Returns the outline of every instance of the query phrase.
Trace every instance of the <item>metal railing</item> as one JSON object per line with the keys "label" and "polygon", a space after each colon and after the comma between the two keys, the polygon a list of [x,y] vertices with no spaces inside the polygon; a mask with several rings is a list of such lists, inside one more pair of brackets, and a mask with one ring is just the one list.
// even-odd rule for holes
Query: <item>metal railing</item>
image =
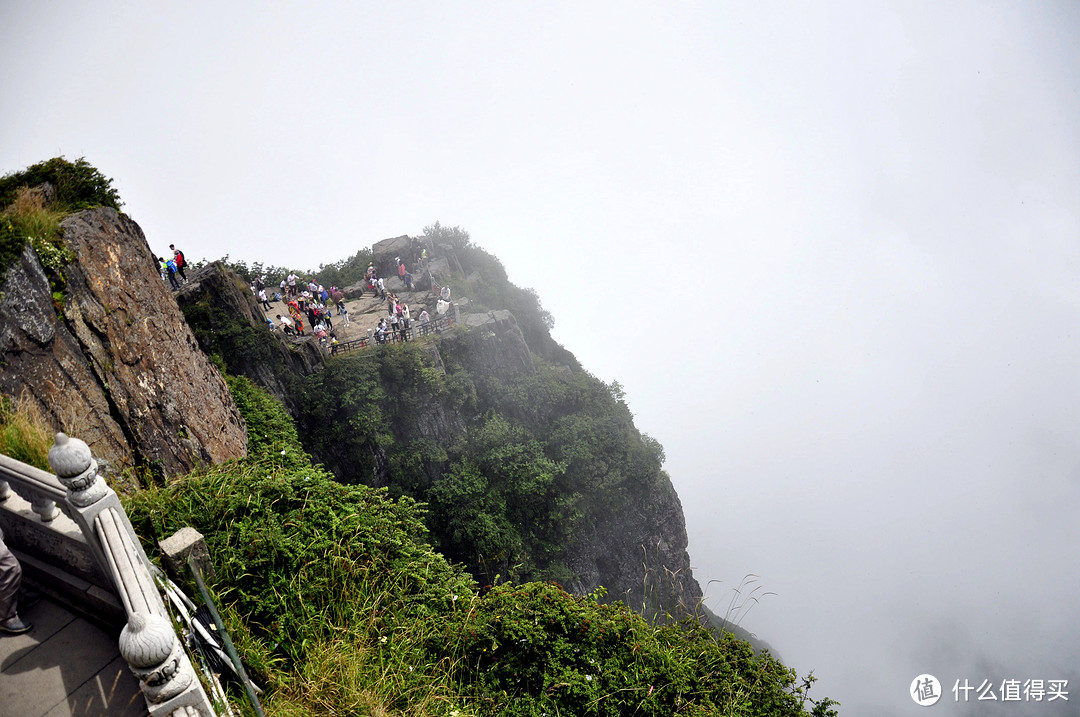
{"label": "metal railing", "polygon": [[411,341],[418,337],[424,337],[441,333],[454,327],[455,323],[453,315],[449,313],[422,324],[416,320],[412,320],[408,329],[391,329],[382,334],[376,333],[360,338],[329,345],[327,349],[330,355],[339,355],[365,349],[377,345],[393,343],[404,341]]}

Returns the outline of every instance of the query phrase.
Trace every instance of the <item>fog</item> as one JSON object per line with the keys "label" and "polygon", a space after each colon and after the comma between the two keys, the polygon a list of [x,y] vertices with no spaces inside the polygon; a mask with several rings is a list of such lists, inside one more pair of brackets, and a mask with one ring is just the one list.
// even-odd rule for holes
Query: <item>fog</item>
{"label": "fog", "polygon": [[[1,172],[14,171],[52,156],[85,157],[109,176],[158,253],[173,242],[191,259],[222,256],[306,269],[339,260],[384,237],[418,233],[433,221],[460,226],[504,263],[513,282],[536,289],[557,323],[553,334],[599,378],[622,383],[639,428],[660,440],[686,515],[692,564],[711,607],[771,643],[790,666],[820,678],[811,693],[840,700],[842,715],[921,713],[909,690],[916,675],[933,673],[943,686],[935,714],[1075,715],[1078,664],[1080,432],[1080,6],[1073,2],[837,3],[412,4],[401,8],[372,3],[144,4],[6,3],[0,11]],[[1002,702],[1003,680],[1068,680],[1069,700]],[[993,682],[997,702],[956,699],[953,686]],[[731,599],[748,574],[760,582],[756,600]]]}

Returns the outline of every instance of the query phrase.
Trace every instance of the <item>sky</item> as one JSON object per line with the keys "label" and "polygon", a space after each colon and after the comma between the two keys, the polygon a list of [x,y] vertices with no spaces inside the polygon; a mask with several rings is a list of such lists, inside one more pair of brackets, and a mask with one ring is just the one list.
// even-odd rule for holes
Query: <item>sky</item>
{"label": "sky", "polygon": [[[554,335],[600,379],[622,383],[638,426],[661,442],[686,515],[692,565],[712,608],[772,643],[789,666],[820,678],[812,692],[841,701],[841,715],[1065,715],[1080,703],[1080,526],[1080,49],[1080,4],[1073,2],[844,2],[88,3],[0,1],[0,173],[56,156],[84,157],[108,175],[158,254],[174,243],[192,260],[224,256],[305,270],[346,258],[382,238],[419,233],[434,222],[461,227],[505,264],[512,282],[536,289],[556,321]],[[1069,701],[1002,700],[1008,680],[1068,680]],[[924,672],[940,679],[942,700],[928,709],[912,700],[912,681]],[[734,595],[745,579],[757,580],[756,603]],[[998,701],[977,700],[985,680]]]}

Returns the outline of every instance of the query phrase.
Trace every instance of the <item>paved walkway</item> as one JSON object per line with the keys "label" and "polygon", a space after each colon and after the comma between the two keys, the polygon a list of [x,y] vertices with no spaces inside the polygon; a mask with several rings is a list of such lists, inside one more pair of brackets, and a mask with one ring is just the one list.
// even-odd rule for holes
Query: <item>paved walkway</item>
{"label": "paved walkway", "polygon": [[35,625],[29,633],[16,636],[0,636],[0,717],[146,717],[147,710],[136,679],[132,676],[118,650],[117,634],[113,634],[44,598],[40,603],[29,608],[23,616]]}

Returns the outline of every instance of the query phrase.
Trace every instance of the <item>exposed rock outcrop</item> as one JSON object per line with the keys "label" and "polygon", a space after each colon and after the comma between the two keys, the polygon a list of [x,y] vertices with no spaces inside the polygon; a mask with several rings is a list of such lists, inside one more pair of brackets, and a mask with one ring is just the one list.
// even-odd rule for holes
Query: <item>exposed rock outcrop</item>
{"label": "exposed rock outcrop", "polygon": [[55,294],[33,250],[28,247],[4,279],[0,304],[0,390],[14,397],[27,390],[56,428],[87,441],[96,455],[121,464],[133,458],[167,474],[185,472],[201,462],[220,462],[246,454],[246,431],[222,377],[197,344],[167,285],[161,280],[155,260],[137,223],[112,209],[102,208],[75,213],[62,222],[65,243],[73,250],[76,260],[63,268],[64,288]]}
{"label": "exposed rock outcrop", "polygon": [[[300,383],[303,377],[322,368],[326,358],[316,342],[308,339],[290,340],[279,334],[269,332],[259,304],[241,277],[220,262],[214,262],[190,274],[188,283],[177,292],[177,300],[193,331],[201,349],[208,354],[220,354],[231,373],[248,377],[266,389],[295,414],[300,410]],[[287,313],[283,306],[278,303],[278,313]]]}
{"label": "exposed rock outcrop", "polygon": [[464,323],[471,330],[469,334],[472,340],[470,364],[478,371],[506,379],[521,373],[532,373],[536,370],[533,359],[516,319],[507,309],[484,313],[467,314],[464,318]]}
{"label": "exposed rock outcrop", "polygon": [[619,506],[611,506],[587,538],[567,547],[567,562],[579,578],[566,589],[583,595],[602,585],[609,589],[609,598],[622,600],[648,617],[662,617],[664,611],[678,617],[693,613],[702,597],[702,590],[693,575],[687,550],[688,540],[681,501],[668,479],[642,496],[643,500],[630,500]]}
{"label": "exposed rock outcrop", "polygon": [[397,260],[405,261],[408,268],[413,269],[412,264],[414,248],[414,240],[406,235],[387,239],[374,243],[372,249],[373,263],[380,276],[386,278],[398,276]]}

